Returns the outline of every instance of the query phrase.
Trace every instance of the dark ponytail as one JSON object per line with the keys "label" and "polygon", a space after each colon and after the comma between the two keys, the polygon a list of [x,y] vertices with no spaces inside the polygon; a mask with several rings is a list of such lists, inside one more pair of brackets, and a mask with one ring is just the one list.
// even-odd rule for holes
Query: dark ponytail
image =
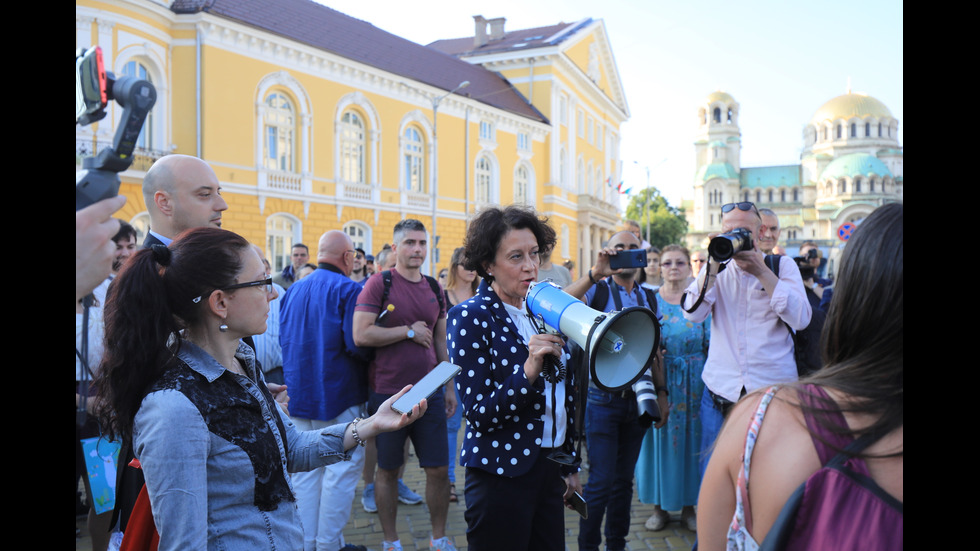
{"label": "dark ponytail", "polygon": [[196,228],[183,233],[168,247],[157,245],[140,251],[126,263],[122,271],[109,287],[105,309],[105,352],[95,382],[98,399],[97,414],[104,432],[110,437],[130,438],[134,418],[144,396],[170,365],[180,345],[179,331],[201,321],[211,291],[236,283],[236,277],[242,271],[244,254],[251,247],[244,238],[232,232],[215,228]]}

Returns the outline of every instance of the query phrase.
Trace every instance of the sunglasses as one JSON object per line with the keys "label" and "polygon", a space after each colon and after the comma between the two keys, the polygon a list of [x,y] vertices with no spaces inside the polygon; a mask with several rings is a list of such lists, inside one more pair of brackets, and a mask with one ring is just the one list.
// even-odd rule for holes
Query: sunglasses
{"label": "sunglasses", "polygon": [[754,203],[750,202],[739,202],[735,203],[728,203],[722,206],[721,209],[722,214],[728,213],[737,208],[742,211],[750,211],[756,209]]}

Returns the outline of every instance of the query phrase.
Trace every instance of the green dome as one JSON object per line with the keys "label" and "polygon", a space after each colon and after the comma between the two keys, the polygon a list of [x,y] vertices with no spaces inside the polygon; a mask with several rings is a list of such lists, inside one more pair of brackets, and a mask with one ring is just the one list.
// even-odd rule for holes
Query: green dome
{"label": "green dome", "polygon": [[875,156],[865,153],[856,153],[842,156],[829,163],[821,174],[820,179],[825,180],[831,179],[836,180],[843,177],[866,176],[876,175],[880,177],[892,177],[891,173],[885,164]]}
{"label": "green dome", "polygon": [[696,181],[703,182],[716,178],[727,179],[737,179],[740,177],[732,165],[728,163],[711,163],[701,167],[698,171],[696,177]]}

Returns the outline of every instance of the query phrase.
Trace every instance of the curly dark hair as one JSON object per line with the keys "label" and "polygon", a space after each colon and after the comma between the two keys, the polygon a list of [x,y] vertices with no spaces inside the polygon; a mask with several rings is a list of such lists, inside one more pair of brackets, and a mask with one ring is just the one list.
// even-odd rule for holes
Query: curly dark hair
{"label": "curly dark hair", "polygon": [[464,244],[465,254],[464,269],[474,270],[490,284],[494,278],[487,273],[485,267],[494,261],[501,241],[507,232],[514,229],[528,229],[534,234],[540,250],[552,248],[557,241],[556,233],[548,223],[548,218],[539,215],[532,207],[510,205],[506,207],[492,207],[484,209],[470,223]]}

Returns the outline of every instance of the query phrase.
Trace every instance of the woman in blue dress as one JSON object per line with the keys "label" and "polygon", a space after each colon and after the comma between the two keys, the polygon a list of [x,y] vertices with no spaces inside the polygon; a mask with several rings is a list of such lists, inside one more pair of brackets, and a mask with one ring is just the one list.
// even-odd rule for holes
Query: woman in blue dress
{"label": "woman in blue dress", "polygon": [[700,484],[700,473],[698,460],[701,438],[701,427],[699,408],[704,386],[701,377],[707,354],[709,337],[710,317],[701,323],[693,323],[685,319],[679,303],[691,275],[690,255],[687,249],[678,245],[669,245],[662,250],[660,260],[663,283],[657,294],[659,312],[662,316],[662,347],[666,349],[664,363],[671,407],[667,425],[659,429],[650,428],[644,438],[636,469],[638,492],[641,502],[654,504],[654,513],[644,524],[651,530],[662,530],[670,519],[668,511],[681,510],[681,521],[691,532],[696,530],[695,510]]}

